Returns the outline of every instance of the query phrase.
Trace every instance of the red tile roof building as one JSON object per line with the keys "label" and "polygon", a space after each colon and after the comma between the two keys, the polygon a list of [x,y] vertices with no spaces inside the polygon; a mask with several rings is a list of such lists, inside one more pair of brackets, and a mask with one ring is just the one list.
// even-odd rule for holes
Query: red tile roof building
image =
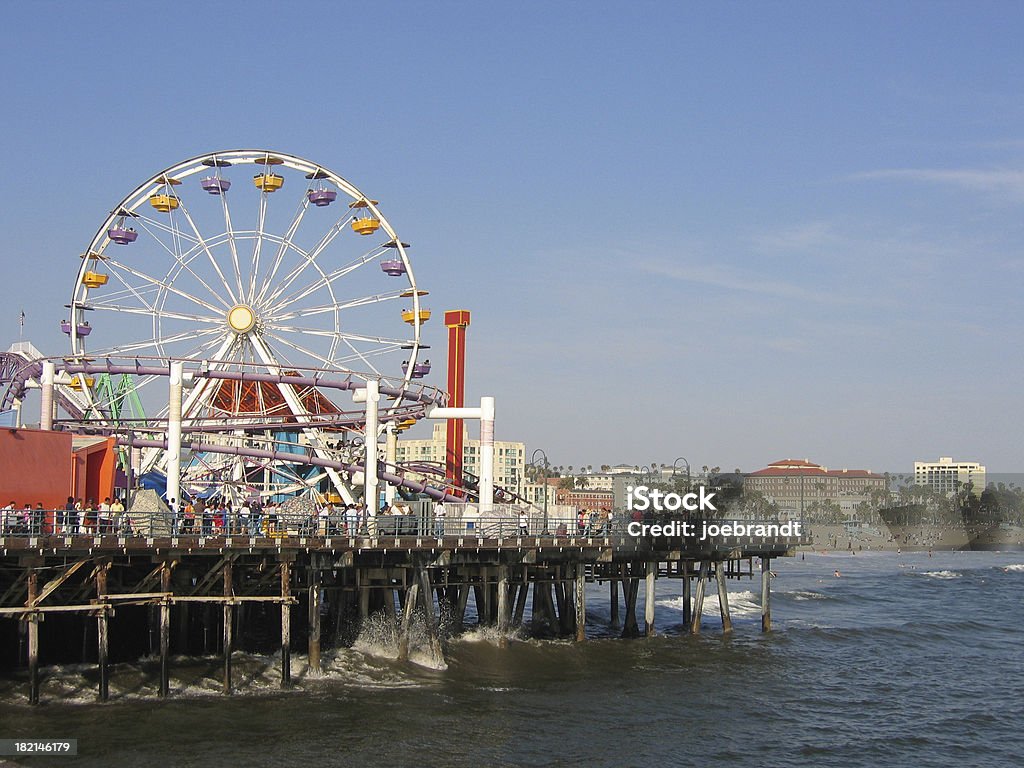
{"label": "red tile roof building", "polygon": [[768,499],[775,502],[780,509],[799,516],[802,509],[805,516],[813,517],[817,510],[837,504],[844,517],[854,516],[857,506],[864,502],[872,504],[873,497],[888,487],[885,476],[861,469],[832,470],[805,459],[783,459],[770,464],[765,468],[746,475],[744,479],[744,490],[760,491]]}

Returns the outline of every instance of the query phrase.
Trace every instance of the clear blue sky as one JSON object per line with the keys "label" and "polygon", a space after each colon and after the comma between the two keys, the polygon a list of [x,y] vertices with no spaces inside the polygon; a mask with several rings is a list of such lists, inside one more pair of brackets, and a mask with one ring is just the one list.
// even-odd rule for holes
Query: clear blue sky
{"label": "clear blue sky", "polygon": [[[19,310],[27,311],[26,338],[53,355],[66,349],[59,327],[83,250],[111,207],[147,176],[186,157],[217,149],[266,146],[309,158],[337,171],[375,198],[405,241],[433,309],[472,309],[468,393],[498,398],[497,436],[545,448],[554,464],[689,462],[752,470],[788,455],[833,466],[909,472],[913,461],[946,455],[983,461],[994,472],[1024,468],[1021,287],[1024,279],[1024,7],[1017,3],[870,2],[656,3],[6,3],[0,5],[4,167],[0,196],[4,278],[0,283],[0,345],[17,338]],[[439,321],[426,334],[442,359],[443,326]]]}

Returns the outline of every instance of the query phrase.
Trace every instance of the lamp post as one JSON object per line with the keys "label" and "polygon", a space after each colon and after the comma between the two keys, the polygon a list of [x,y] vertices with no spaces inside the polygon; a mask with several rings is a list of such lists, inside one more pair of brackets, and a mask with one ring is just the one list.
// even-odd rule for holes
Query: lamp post
{"label": "lamp post", "polygon": [[532,454],[530,464],[536,467],[536,460],[538,453],[544,458],[543,498],[543,533],[548,535],[548,490],[547,477],[549,462],[545,452],[541,449],[537,447]]}
{"label": "lamp post", "polygon": [[674,460],[672,467],[673,473],[672,471],[673,477],[676,473],[678,461],[683,461],[686,465],[687,486],[686,490],[689,492],[691,485],[691,471],[690,464],[686,458],[682,457],[679,457]]}

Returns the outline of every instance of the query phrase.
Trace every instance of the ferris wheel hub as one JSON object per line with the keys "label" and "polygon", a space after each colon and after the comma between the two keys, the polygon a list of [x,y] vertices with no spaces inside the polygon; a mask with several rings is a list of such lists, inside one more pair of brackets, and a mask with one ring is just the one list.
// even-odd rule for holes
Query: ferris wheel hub
{"label": "ferris wheel hub", "polygon": [[244,304],[236,304],[227,312],[227,322],[229,327],[238,334],[244,334],[249,332],[256,326],[257,318],[255,313],[252,308]]}

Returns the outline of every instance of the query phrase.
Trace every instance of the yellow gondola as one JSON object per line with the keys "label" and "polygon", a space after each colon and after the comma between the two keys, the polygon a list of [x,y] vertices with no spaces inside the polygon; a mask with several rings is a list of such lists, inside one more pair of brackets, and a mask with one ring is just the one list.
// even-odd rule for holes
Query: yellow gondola
{"label": "yellow gondola", "polygon": [[256,174],[253,179],[255,186],[264,192],[271,193],[281,188],[284,182],[284,178],[278,174],[267,172]]}
{"label": "yellow gondola", "polygon": [[361,235],[372,235],[380,226],[380,221],[375,218],[370,217],[366,218],[355,219],[351,222],[351,226],[354,231]]}
{"label": "yellow gondola", "polygon": [[[408,309],[410,310],[403,310],[402,315],[403,321],[411,325],[415,324],[416,320],[416,314],[414,310]],[[419,323],[425,323],[430,319],[431,313],[430,309],[421,309],[419,312]]]}
{"label": "yellow gondola", "polygon": [[154,194],[149,197],[149,201],[153,208],[162,213],[167,213],[176,209],[179,205],[179,200],[176,196],[163,193]]}
{"label": "yellow gondola", "polygon": [[76,375],[71,380],[69,386],[74,389],[79,390],[83,388],[82,386],[83,378],[85,387],[92,388],[95,384],[95,379],[88,376],[81,378]]}
{"label": "yellow gondola", "polygon": [[99,273],[91,271],[87,271],[84,276],[82,283],[91,289],[100,287],[104,285],[108,282],[109,276],[103,273]]}

